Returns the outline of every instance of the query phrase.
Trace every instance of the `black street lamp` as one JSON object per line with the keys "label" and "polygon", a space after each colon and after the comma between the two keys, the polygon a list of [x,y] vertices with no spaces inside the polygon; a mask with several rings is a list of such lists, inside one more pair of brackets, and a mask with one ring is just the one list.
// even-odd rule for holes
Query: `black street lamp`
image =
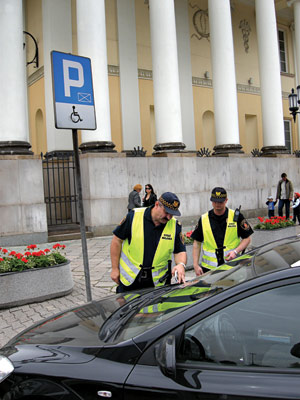
{"label": "black street lamp", "polygon": [[299,109],[300,99],[300,85],[298,85],[297,88],[297,94],[294,93],[294,89],[291,90],[291,94],[289,94],[289,107],[290,113],[291,115],[292,113],[294,122],[296,122],[296,114],[300,113]]}

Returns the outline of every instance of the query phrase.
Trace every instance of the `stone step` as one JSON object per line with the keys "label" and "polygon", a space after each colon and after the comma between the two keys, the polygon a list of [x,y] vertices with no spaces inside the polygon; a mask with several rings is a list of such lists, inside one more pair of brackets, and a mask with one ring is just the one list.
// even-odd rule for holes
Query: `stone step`
{"label": "stone step", "polygon": [[[61,232],[61,233],[48,236],[48,242],[59,242],[69,240],[76,240],[81,239],[81,236],[80,232],[67,233]],[[86,238],[91,238],[93,237],[93,233],[91,232],[86,232]]]}

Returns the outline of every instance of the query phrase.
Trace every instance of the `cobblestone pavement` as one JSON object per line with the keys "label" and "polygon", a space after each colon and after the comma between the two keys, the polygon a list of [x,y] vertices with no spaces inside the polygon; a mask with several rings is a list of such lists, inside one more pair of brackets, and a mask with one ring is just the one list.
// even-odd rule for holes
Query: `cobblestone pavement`
{"label": "cobblestone pavement", "polygon": [[[0,310],[0,348],[10,339],[15,335],[33,324],[56,313],[86,302],[86,291],[82,253],[82,247],[81,240],[60,241],[60,243],[66,245],[66,256],[71,262],[71,267],[74,284],[74,288],[71,294],[51,300]],[[92,299],[97,300],[115,291],[116,284],[110,280],[110,274],[111,267],[110,258],[110,248],[111,236],[106,237],[99,237],[87,239],[90,276],[92,291]],[[192,279],[195,276],[193,270],[186,273],[186,280]],[[10,250],[23,251],[25,246],[9,247]],[[38,246],[43,249],[53,245],[53,243],[45,243]],[[257,218],[248,220],[252,227],[257,223]],[[188,226],[184,226],[183,233],[190,230],[194,227]]]}
{"label": "cobblestone pavement", "polygon": [[[26,328],[39,321],[54,314],[64,310],[86,302],[86,291],[82,253],[82,249],[81,240],[71,240],[69,241],[60,241],[60,243],[66,245],[66,256],[71,262],[71,267],[74,283],[74,288],[71,294],[51,300],[0,310],[0,348],[12,337]],[[115,291],[116,284],[110,280],[110,272],[111,268],[109,248],[112,236],[87,239],[90,276],[92,291],[92,299],[97,300]],[[25,250],[23,245],[18,247],[9,247],[10,250],[21,251]],[[48,244],[40,244],[39,248],[43,249],[52,246],[53,242]],[[194,275],[192,271],[187,273],[187,279],[191,279]]]}

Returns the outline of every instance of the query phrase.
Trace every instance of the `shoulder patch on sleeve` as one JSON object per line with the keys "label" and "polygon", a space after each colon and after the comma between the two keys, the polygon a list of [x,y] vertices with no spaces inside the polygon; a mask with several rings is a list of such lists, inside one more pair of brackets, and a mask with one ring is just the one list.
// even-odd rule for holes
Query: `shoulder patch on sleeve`
{"label": "shoulder patch on sleeve", "polygon": [[184,235],[181,231],[180,235],[180,239],[182,243],[182,244],[186,244],[185,243]]}
{"label": "shoulder patch on sleeve", "polygon": [[250,230],[250,226],[247,220],[245,219],[243,219],[240,224],[240,226],[243,230],[247,231]]}
{"label": "shoulder patch on sleeve", "polygon": [[125,222],[126,218],[125,216],[121,221],[120,220],[119,226],[123,224]]}

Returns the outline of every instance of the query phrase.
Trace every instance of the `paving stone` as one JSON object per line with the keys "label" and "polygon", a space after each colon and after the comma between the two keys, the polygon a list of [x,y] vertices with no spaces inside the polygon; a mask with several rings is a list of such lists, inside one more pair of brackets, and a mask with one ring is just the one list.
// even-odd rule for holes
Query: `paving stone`
{"label": "paving stone", "polygon": [[[37,322],[52,315],[73,307],[77,305],[81,305],[87,301],[81,240],[69,240],[59,242],[66,245],[66,256],[71,262],[71,267],[74,284],[73,292],[67,296],[50,300],[44,302],[28,304],[23,306],[14,307],[6,310],[0,310],[0,348],[11,338],[17,333]],[[111,265],[110,258],[110,245],[112,236],[108,237],[100,237],[87,239],[92,298],[96,300],[111,294],[115,293],[116,285],[110,278]],[[186,279],[191,279],[195,276],[193,271],[188,271],[186,275]],[[25,246],[18,246],[9,249],[17,251],[23,251]],[[40,244],[40,248],[52,247],[53,243]],[[252,226],[257,222],[257,218],[249,221]],[[186,232],[192,229],[192,227],[186,227],[182,230]]]}

